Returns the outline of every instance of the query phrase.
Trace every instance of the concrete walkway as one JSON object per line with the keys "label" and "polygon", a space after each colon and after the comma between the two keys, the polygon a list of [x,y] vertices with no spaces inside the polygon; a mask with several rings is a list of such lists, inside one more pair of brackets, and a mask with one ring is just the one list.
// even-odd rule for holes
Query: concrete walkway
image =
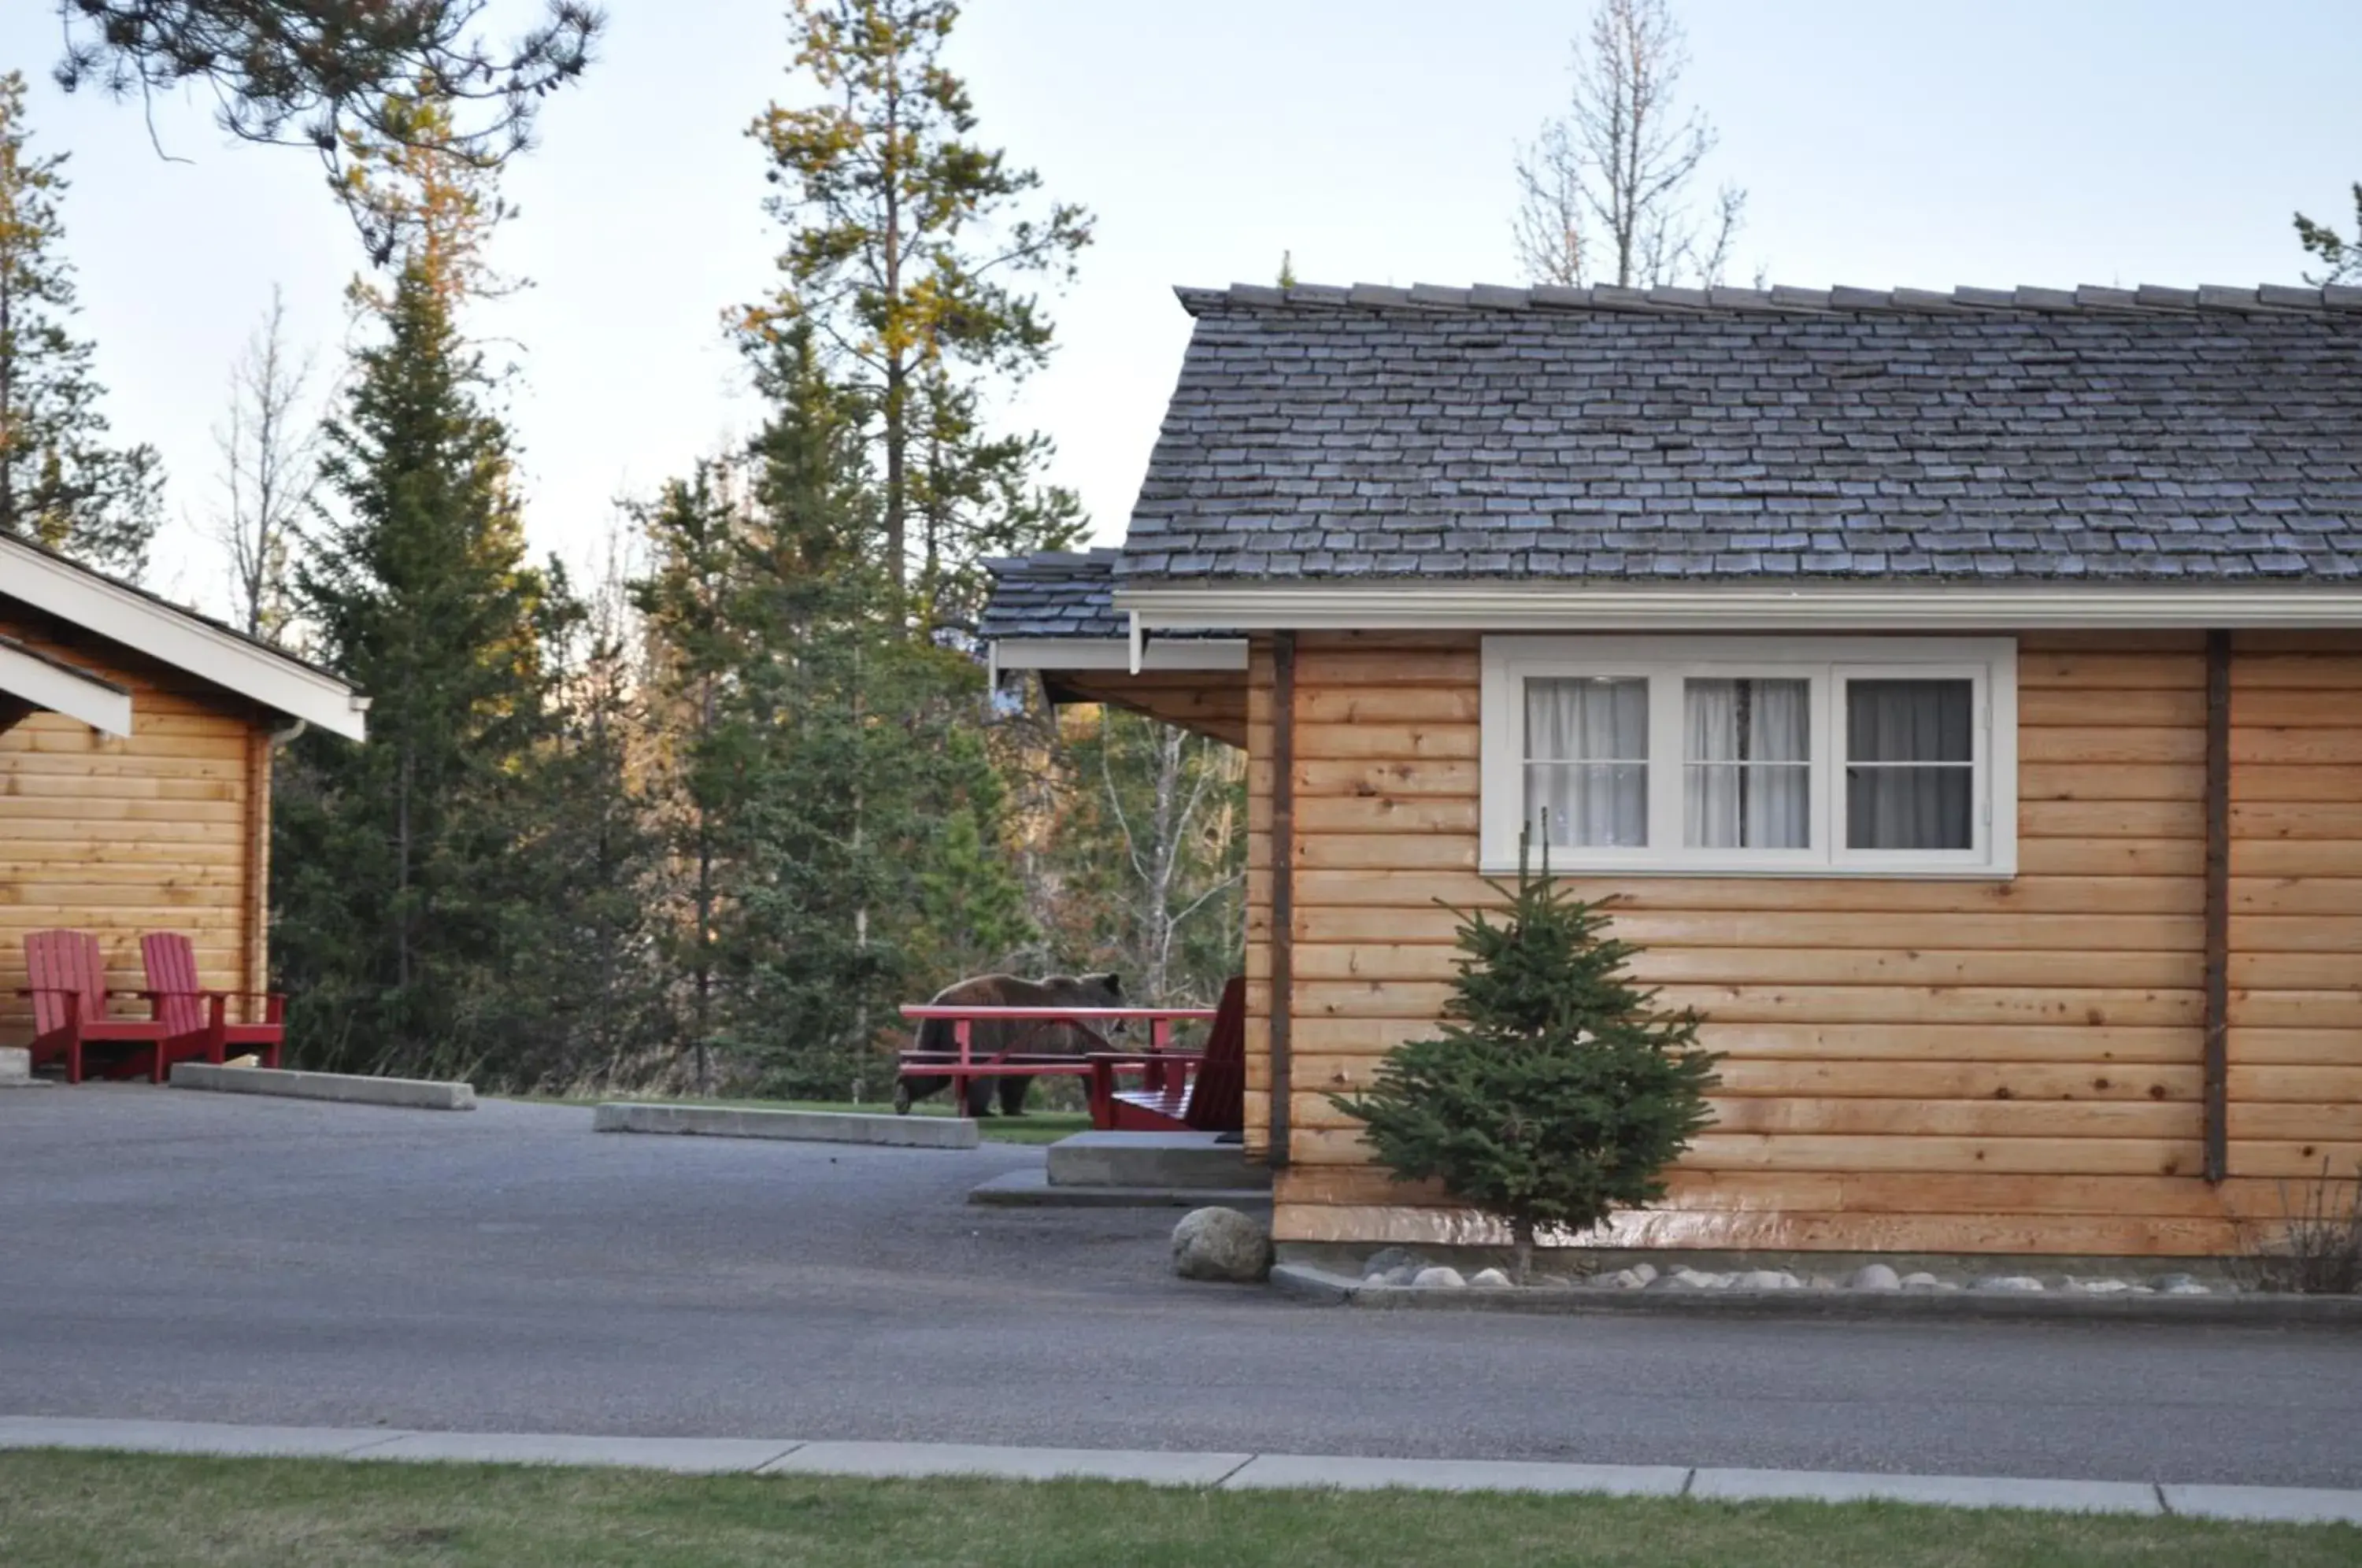
{"label": "concrete walkway", "polygon": [[818,1474],[883,1478],[960,1475],[1029,1481],[1073,1478],[1236,1490],[1323,1488],[1568,1493],[1743,1501],[1803,1499],[1827,1502],[1882,1500],[1925,1505],[2362,1525],[2362,1491],[2248,1486],[1686,1467],[1030,1447],[905,1442],[408,1431],[362,1428],[239,1426],[208,1423],[0,1416],[0,1450],[71,1449],[191,1455],[622,1466],[694,1474]]}

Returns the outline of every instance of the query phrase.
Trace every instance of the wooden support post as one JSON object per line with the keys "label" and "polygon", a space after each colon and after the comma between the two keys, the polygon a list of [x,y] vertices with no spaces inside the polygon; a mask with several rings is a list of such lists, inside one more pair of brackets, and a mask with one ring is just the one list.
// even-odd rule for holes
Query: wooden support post
{"label": "wooden support post", "polygon": [[1290,1099],[1292,1085],[1292,1009],[1295,688],[1296,684],[1296,634],[1279,631],[1273,637],[1272,782],[1271,889],[1269,1142],[1267,1163],[1275,1170],[1287,1167],[1290,1156]]}
{"label": "wooden support post", "polygon": [[2216,629],[2206,635],[2204,915],[2202,1088],[2203,1108],[2203,1175],[2209,1183],[2219,1183],[2227,1176],[2227,1051],[2230,824],[2230,715],[2231,633]]}

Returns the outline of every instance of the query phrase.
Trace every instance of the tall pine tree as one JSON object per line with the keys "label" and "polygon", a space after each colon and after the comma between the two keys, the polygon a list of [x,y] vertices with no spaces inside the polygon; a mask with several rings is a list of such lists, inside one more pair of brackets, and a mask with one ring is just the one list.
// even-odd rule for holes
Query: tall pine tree
{"label": "tall pine tree", "polygon": [[1039,436],[989,437],[979,429],[979,391],[1020,378],[1047,359],[1053,328],[1021,280],[1065,278],[1090,235],[1090,215],[1069,204],[1027,212],[1040,178],[972,139],[977,120],[966,84],[942,65],[941,51],[960,14],[953,0],[796,0],[790,21],[797,69],[811,77],[824,101],[800,107],[772,106],[752,128],[772,158],[773,213],[791,228],[778,292],[745,312],[743,340],[760,362],[798,326],[812,332],[833,380],[860,395],[860,431],[877,482],[880,560],[895,595],[906,592],[914,562],[922,575],[917,613],[924,625],[959,622],[975,590],[974,559],[996,549],[1058,547],[1080,531],[1072,496],[1035,483],[1046,446]]}
{"label": "tall pine tree", "polygon": [[384,1071],[510,1075],[535,987],[517,985],[508,966],[545,934],[530,913],[541,889],[521,848],[544,805],[532,792],[533,761],[553,734],[544,645],[568,613],[542,574],[527,568],[508,436],[489,406],[492,389],[456,316],[469,290],[480,230],[436,227],[434,215],[478,210],[481,173],[461,160],[403,145],[382,164],[386,179],[409,182],[416,214],[389,288],[366,292],[382,336],[359,351],[341,412],[326,425],[321,473],[329,496],[294,578],[294,600],[321,658],[373,698],[367,745],[308,736],[285,768],[277,829],[274,945],[302,1014],[293,1032],[331,1065]]}
{"label": "tall pine tree", "polygon": [[110,447],[107,422],[98,405],[105,393],[92,375],[93,344],[72,337],[67,326],[77,308],[72,267],[59,252],[65,235],[59,204],[67,187],[63,154],[39,156],[30,151],[24,78],[12,71],[0,77],[0,532],[31,538],[108,571],[137,578],[160,515],[161,468],[152,447]]}

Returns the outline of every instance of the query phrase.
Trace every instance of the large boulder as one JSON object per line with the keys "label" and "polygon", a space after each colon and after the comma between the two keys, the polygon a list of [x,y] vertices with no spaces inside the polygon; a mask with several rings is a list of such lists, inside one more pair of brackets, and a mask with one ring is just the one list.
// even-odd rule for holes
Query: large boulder
{"label": "large boulder", "polygon": [[1266,1228],[1246,1215],[1231,1209],[1210,1207],[1190,1211],[1177,1224],[1173,1234],[1172,1250],[1175,1273],[1187,1279],[1253,1283],[1267,1276],[1274,1253]]}

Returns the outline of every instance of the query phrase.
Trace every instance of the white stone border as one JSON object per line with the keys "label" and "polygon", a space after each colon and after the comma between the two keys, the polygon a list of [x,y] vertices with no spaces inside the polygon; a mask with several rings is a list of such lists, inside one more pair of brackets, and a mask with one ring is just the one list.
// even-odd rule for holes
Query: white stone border
{"label": "white stone border", "polygon": [[624,1466],[697,1474],[823,1474],[876,1477],[971,1476],[1013,1480],[1087,1478],[1230,1490],[1399,1488],[1427,1491],[1575,1493],[1722,1501],[1811,1500],[1838,1503],[1875,1499],[1934,1506],[2362,1525],[2362,1490],[1656,1466],[1160,1451],[1111,1451],[930,1443],[447,1432],[40,1417],[0,1417],[0,1450],[71,1449],[152,1453]]}

